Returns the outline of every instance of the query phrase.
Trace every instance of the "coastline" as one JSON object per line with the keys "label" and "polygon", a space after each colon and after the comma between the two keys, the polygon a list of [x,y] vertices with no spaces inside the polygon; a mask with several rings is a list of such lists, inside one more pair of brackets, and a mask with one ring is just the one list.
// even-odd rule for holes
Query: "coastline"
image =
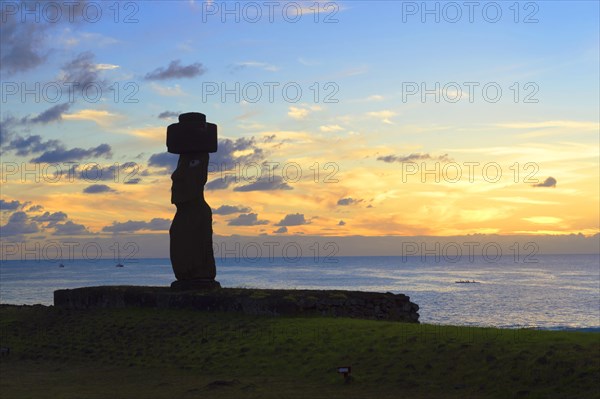
{"label": "coastline", "polygon": [[[449,324],[427,323],[428,322],[422,324],[433,326],[465,328],[465,329],[472,328],[488,328],[502,330],[522,330],[545,331],[567,332],[600,333],[600,326],[579,327],[563,326],[554,326],[550,327],[536,326],[521,326],[517,325],[511,326],[482,325],[464,324]],[[10,303],[0,302],[0,307],[53,307],[53,304],[45,304],[41,303],[35,304]]]}

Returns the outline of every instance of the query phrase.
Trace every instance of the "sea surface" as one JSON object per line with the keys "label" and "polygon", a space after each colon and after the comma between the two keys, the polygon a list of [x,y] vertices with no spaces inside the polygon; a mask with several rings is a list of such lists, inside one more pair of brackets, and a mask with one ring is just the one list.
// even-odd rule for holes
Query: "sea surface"
{"label": "sea surface", "polygon": [[[484,258],[463,259],[455,263],[418,257],[342,257],[322,259],[305,258],[293,259],[276,258],[255,260],[239,259],[217,259],[218,279],[224,287],[335,289],[377,291],[407,294],[420,308],[420,322],[449,325],[490,326],[510,328],[526,327],[549,329],[573,329],[600,330],[600,255],[538,255],[533,263],[517,262],[510,256],[492,262]],[[117,267],[114,260],[66,260],[61,267],[59,262],[39,261],[1,261],[0,266],[0,302],[7,304],[53,304],[53,290],[86,286],[113,285],[139,285],[168,286],[174,279],[169,259],[140,259],[123,262],[124,267]],[[477,283],[457,284],[462,280],[476,281]]]}

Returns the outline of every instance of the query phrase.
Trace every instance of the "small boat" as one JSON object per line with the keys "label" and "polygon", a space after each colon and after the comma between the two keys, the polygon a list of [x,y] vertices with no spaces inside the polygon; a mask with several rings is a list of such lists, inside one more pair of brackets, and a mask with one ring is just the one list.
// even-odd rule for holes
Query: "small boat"
{"label": "small boat", "polygon": [[480,282],[474,280],[468,281],[470,280],[457,280],[459,281],[455,281],[455,283],[460,284],[479,284]]}
{"label": "small boat", "polygon": [[60,268],[64,268],[65,267],[63,263],[60,263],[59,266]]}
{"label": "small boat", "polygon": [[115,266],[118,267],[124,267],[124,265],[120,263],[119,263]]}

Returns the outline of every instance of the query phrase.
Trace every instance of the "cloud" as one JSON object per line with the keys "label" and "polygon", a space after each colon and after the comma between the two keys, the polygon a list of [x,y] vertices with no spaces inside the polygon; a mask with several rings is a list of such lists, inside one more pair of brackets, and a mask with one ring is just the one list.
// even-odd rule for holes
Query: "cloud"
{"label": "cloud", "polygon": [[[53,234],[62,235],[90,234],[86,227],[68,220],[68,215],[62,211],[52,212],[46,212],[40,215],[34,216],[30,216],[21,210],[11,215],[6,225],[0,227],[3,236],[12,236],[35,233],[48,228],[55,229]],[[35,212],[44,208],[40,205],[36,205],[29,208],[28,211]],[[28,202],[20,204],[24,207]]]}
{"label": "cloud", "polygon": [[20,208],[22,204],[22,203],[17,200],[14,200],[9,202],[2,199],[0,199],[0,211],[14,211]]}
{"label": "cloud", "polygon": [[45,227],[54,227],[58,223],[67,220],[67,214],[59,211],[54,213],[46,212],[42,215],[31,217],[31,220],[36,222],[43,223],[48,223]]}
{"label": "cloud", "polygon": [[407,162],[414,162],[420,160],[437,160],[443,162],[449,162],[452,160],[448,157],[448,153],[437,157],[430,156],[432,155],[425,153],[414,153],[409,155],[401,156],[394,155],[380,156],[376,159],[387,163],[400,162],[398,163]]}
{"label": "cloud", "polygon": [[145,79],[148,80],[162,80],[182,78],[192,78],[204,74],[206,70],[201,63],[196,63],[186,66],[182,66],[180,60],[173,60],[166,69],[163,67],[156,68],[153,72],[146,74]]}
{"label": "cloud", "polygon": [[111,192],[115,191],[108,186],[103,184],[95,184],[87,187],[83,190],[84,193],[89,194],[94,194]]}
{"label": "cloud", "polygon": [[[63,21],[71,25],[80,21],[84,17],[83,9],[86,5],[86,1],[82,0],[74,3],[62,2],[53,2],[54,8],[59,7],[62,18],[55,22],[44,23],[44,21],[33,22],[30,15],[27,20],[22,21],[23,15],[21,8],[41,7],[40,3],[32,2],[5,2],[8,4],[12,3],[16,6],[18,11],[14,13],[8,13],[8,7],[2,7],[0,29],[0,63],[5,73],[10,74],[28,71],[44,63],[52,50],[48,47],[46,41],[50,36],[48,31],[60,27]],[[73,20],[65,16],[74,15]]]}
{"label": "cloud", "polygon": [[380,111],[368,112],[367,115],[381,120],[384,123],[389,124],[393,124],[393,122],[389,119],[398,114],[396,112],[388,110],[384,110]]}
{"label": "cloud", "polygon": [[[254,163],[259,164],[264,160],[264,153],[262,149],[257,146],[255,138],[239,138],[235,140],[227,139],[220,139],[218,143],[218,149],[216,153],[210,154],[209,167],[209,177],[215,174],[214,172],[229,170]],[[148,161],[148,166],[165,169],[161,173],[171,173],[176,169],[178,160],[178,155],[165,152],[151,155]],[[221,189],[226,188],[234,182],[235,177],[230,175],[228,179],[220,178],[214,180],[207,184],[207,189]]]}
{"label": "cloud", "polygon": [[161,231],[165,231],[169,230],[171,223],[171,219],[159,218],[153,218],[150,222],[140,221],[134,221],[130,220],[126,222],[118,222],[114,221],[112,225],[103,227],[102,230],[104,232],[119,233],[126,232],[135,232],[140,230]]}
{"label": "cloud", "polygon": [[186,94],[178,83],[173,86],[163,86],[156,83],[152,82],[150,86],[153,90],[157,92],[159,95],[169,97],[175,97],[182,96],[186,95]]}
{"label": "cloud", "polygon": [[495,125],[503,128],[516,129],[531,129],[554,128],[576,129],[581,130],[589,130],[596,131],[600,128],[598,122],[590,121],[559,120],[549,120],[551,121],[533,122],[503,123]]}
{"label": "cloud", "polygon": [[107,82],[100,79],[100,72],[102,69],[98,68],[98,64],[94,62],[95,55],[90,50],[77,55],[75,58],[63,65],[62,70],[62,81],[69,84],[69,92],[75,95],[82,96],[88,98],[96,95],[92,87],[101,90],[108,89]]}
{"label": "cloud", "polygon": [[179,157],[175,154],[173,154],[166,152],[162,152],[164,153],[159,153],[151,155],[148,161],[148,166],[162,168],[166,169],[166,171],[170,173],[176,169]]}
{"label": "cloud", "polygon": [[257,146],[255,137],[246,138],[244,137],[235,140],[227,139],[221,139],[218,143],[218,149],[216,153],[210,155],[210,165],[218,170],[229,169],[233,168],[237,165],[242,165],[253,163],[259,163],[263,161],[265,155],[262,149]]}
{"label": "cloud", "polygon": [[237,217],[229,220],[227,225],[234,226],[248,226],[263,225],[269,222],[266,220],[259,220],[257,213],[251,213],[247,214],[241,214]]}
{"label": "cloud", "polygon": [[178,117],[181,113],[182,112],[167,111],[163,111],[165,112],[161,112],[158,116],[159,119],[169,119]]}
{"label": "cloud", "polygon": [[292,106],[288,108],[288,116],[289,116],[294,119],[301,120],[306,118],[311,112],[311,110],[307,108],[303,108]]}
{"label": "cloud", "polygon": [[88,234],[90,233],[84,225],[75,223],[71,221],[68,221],[64,223],[59,223],[54,225],[55,230],[54,235],[77,235]]}
{"label": "cloud", "polygon": [[368,96],[366,99],[367,102],[377,102],[385,100],[383,99],[385,98],[381,95],[370,95],[372,96]]}
{"label": "cloud", "polygon": [[299,57],[298,60],[299,63],[306,66],[317,66],[321,64],[321,63],[317,61]]}
{"label": "cloud", "polygon": [[61,104],[52,107],[34,117],[26,116],[22,118],[7,117],[0,124],[0,142],[3,146],[3,150],[8,151],[14,151],[17,156],[27,156],[40,153],[43,153],[38,157],[31,159],[31,162],[45,162],[50,163],[75,161],[92,156],[103,156],[106,158],[112,157],[111,147],[107,144],[103,144],[86,150],[81,148],[68,149],[62,141],[54,139],[45,140],[39,135],[22,136],[14,133],[10,129],[21,126],[25,127],[37,124],[46,124],[51,122],[58,121],[67,116],[64,112],[69,108],[70,104]]}
{"label": "cloud", "polygon": [[63,103],[65,104],[60,104],[53,106],[40,114],[34,118],[30,119],[32,123],[37,123],[46,124],[54,121],[58,121],[62,119],[62,115],[69,110],[71,104],[67,103]]}
{"label": "cloud", "polygon": [[[44,45],[45,35],[48,25],[37,23],[23,23],[19,12],[12,14],[5,11],[4,6],[0,15],[2,22],[0,25],[0,64],[2,64],[3,70],[9,74],[13,74],[17,72],[23,72],[34,68],[43,63],[47,58],[49,51]],[[25,3],[15,3],[16,8],[25,7]]]}
{"label": "cloud", "polygon": [[557,217],[545,216],[540,216],[536,217],[532,217],[524,218],[522,219],[537,224],[557,224],[562,223],[563,219]]}
{"label": "cloud", "polygon": [[297,213],[295,214],[289,214],[284,217],[279,223],[275,224],[275,226],[297,226],[302,225],[309,224],[309,221],[305,220],[304,214]]}
{"label": "cloud", "polygon": [[283,190],[292,190],[293,188],[286,183],[281,176],[269,176],[265,177],[262,177],[251,183],[246,185],[242,186],[235,187],[233,191],[243,192],[256,191]]}
{"label": "cloud", "polygon": [[214,213],[212,214],[223,215],[228,215],[236,213],[247,213],[251,211],[250,207],[237,206],[223,205],[218,208],[212,211]]}
{"label": "cloud", "polygon": [[341,126],[337,125],[322,125],[324,126],[320,126],[320,130],[327,133],[330,132],[335,132],[344,130]]}
{"label": "cloud", "polygon": [[136,184],[142,179],[129,177],[131,176],[135,176],[139,167],[137,163],[133,162],[126,162],[121,164],[114,164],[107,167],[99,167],[100,165],[94,163],[90,166],[72,165],[67,171],[61,172],[70,178],[81,179],[87,181],[107,181],[111,180],[115,182],[121,181],[121,177],[123,177],[123,184]]}
{"label": "cloud", "polygon": [[117,120],[122,117],[120,115],[103,110],[84,109],[72,114],[66,114],[62,116],[66,120],[87,120],[92,121],[99,125],[103,127],[107,127],[113,124]]}
{"label": "cloud", "polygon": [[[36,152],[40,152],[46,149],[45,147],[56,147],[62,144],[57,140],[49,140],[43,143],[41,136],[37,135],[26,138],[16,135],[13,129],[21,127],[27,127],[38,124],[46,124],[52,122],[61,120],[64,113],[70,108],[70,104],[66,103],[53,106],[34,117],[28,115],[21,118],[16,118],[10,115],[4,118],[0,123],[0,145],[4,146],[7,151],[17,149],[17,155],[24,155],[18,152],[21,146],[29,147],[28,142],[36,144]],[[26,155],[31,151],[25,151]]]}
{"label": "cloud", "polygon": [[81,148],[66,149],[62,145],[55,149],[43,153],[38,157],[32,159],[31,162],[57,163],[80,160],[84,158],[94,157],[98,157],[102,156],[108,158],[112,156],[112,150],[109,144],[103,144],[86,150]]}
{"label": "cloud", "polygon": [[97,70],[111,70],[120,68],[120,66],[119,65],[109,64],[96,64],[95,66]]}
{"label": "cloud", "polygon": [[341,219],[338,223],[338,226],[345,226],[346,224],[346,222],[342,220]]}
{"label": "cloud", "polygon": [[48,148],[53,149],[60,148],[63,144],[58,140],[52,140],[42,141],[42,137],[38,135],[35,135],[26,137],[19,136],[15,136],[6,147],[6,150],[14,150],[17,156],[27,156],[32,154],[41,152]]}
{"label": "cloud", "polygon": [[205,189],[210,191],[226,189],[234,183],[235,179],[234,177],[225,176],[225,177],[215,179],[215,180],[210,181],[205,185]]}
{"label": "cloud", "polygon": [[9,115],[0,121],[0,146],[3,147],[11,140],[14,134],[11,129],[17,124],[17,118]]}
{"label": "cloud", "polygon": [[266,71],[275,72],[279,70],[280,68],[274,65],[262,62],[250,61],[246,61],[248,62],[240,62],[233,65],[233,70],[236,71],[241,70],[247,68],[255,68],[262,69]]}
{"label": "cloud", "polygon": [[348,206],[352,205],[357,204],[363,201],[362,199],[354,199],[350,197],[346,197],[348,198],[342,198],[337,201],[337,205],[342,206]]}
{"label": "cloud", "polygon": [[270,135],[267,135],[263,137],[263,141],[266,143],[268,143],[273,142],[276,137],[275,133]]}
{"label": "cloud", "polygon": [[557,183],[557,181],[556,179],[552,177],[548,177],[544,182],[532,185],[534,187],[551,187],[555,188]]}
{"label": "cloud", "polygon": [[0,227],[1,232],[3,237],[8,236],[12,236],[24,234],[29,234],[38,232],[39,230],[37,223],[30,221],[29,216],[24,212],[20,211],[14,213],[10,216],[8,221],[6,225]]}
{"label": "cloud", "polygon": [[276,230],[272,232],[275,234],[283,234],[288,232],[288,231],[287,227],[283,226],[279,228]]}

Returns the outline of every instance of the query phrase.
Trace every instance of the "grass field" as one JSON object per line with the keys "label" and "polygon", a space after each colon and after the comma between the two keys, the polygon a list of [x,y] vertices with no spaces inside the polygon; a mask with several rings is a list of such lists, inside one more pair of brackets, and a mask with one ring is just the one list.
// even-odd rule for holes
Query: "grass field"
{"label": "grass field", "polygon": [[[41,306],[17,306],[1,305],[0,310],[1,346],[10,348],[10,354],[2,356],[0,363],[0,398],[24,398],[375,398],[600,398],[600,333],[589,333],[438,326],[337,318],[292,318],[260,317],[229,313],[210,313],[181,310],[125,309],[74,311]],[[336,372],[336,366],[352,366],[352,377],[347,381]]]}

